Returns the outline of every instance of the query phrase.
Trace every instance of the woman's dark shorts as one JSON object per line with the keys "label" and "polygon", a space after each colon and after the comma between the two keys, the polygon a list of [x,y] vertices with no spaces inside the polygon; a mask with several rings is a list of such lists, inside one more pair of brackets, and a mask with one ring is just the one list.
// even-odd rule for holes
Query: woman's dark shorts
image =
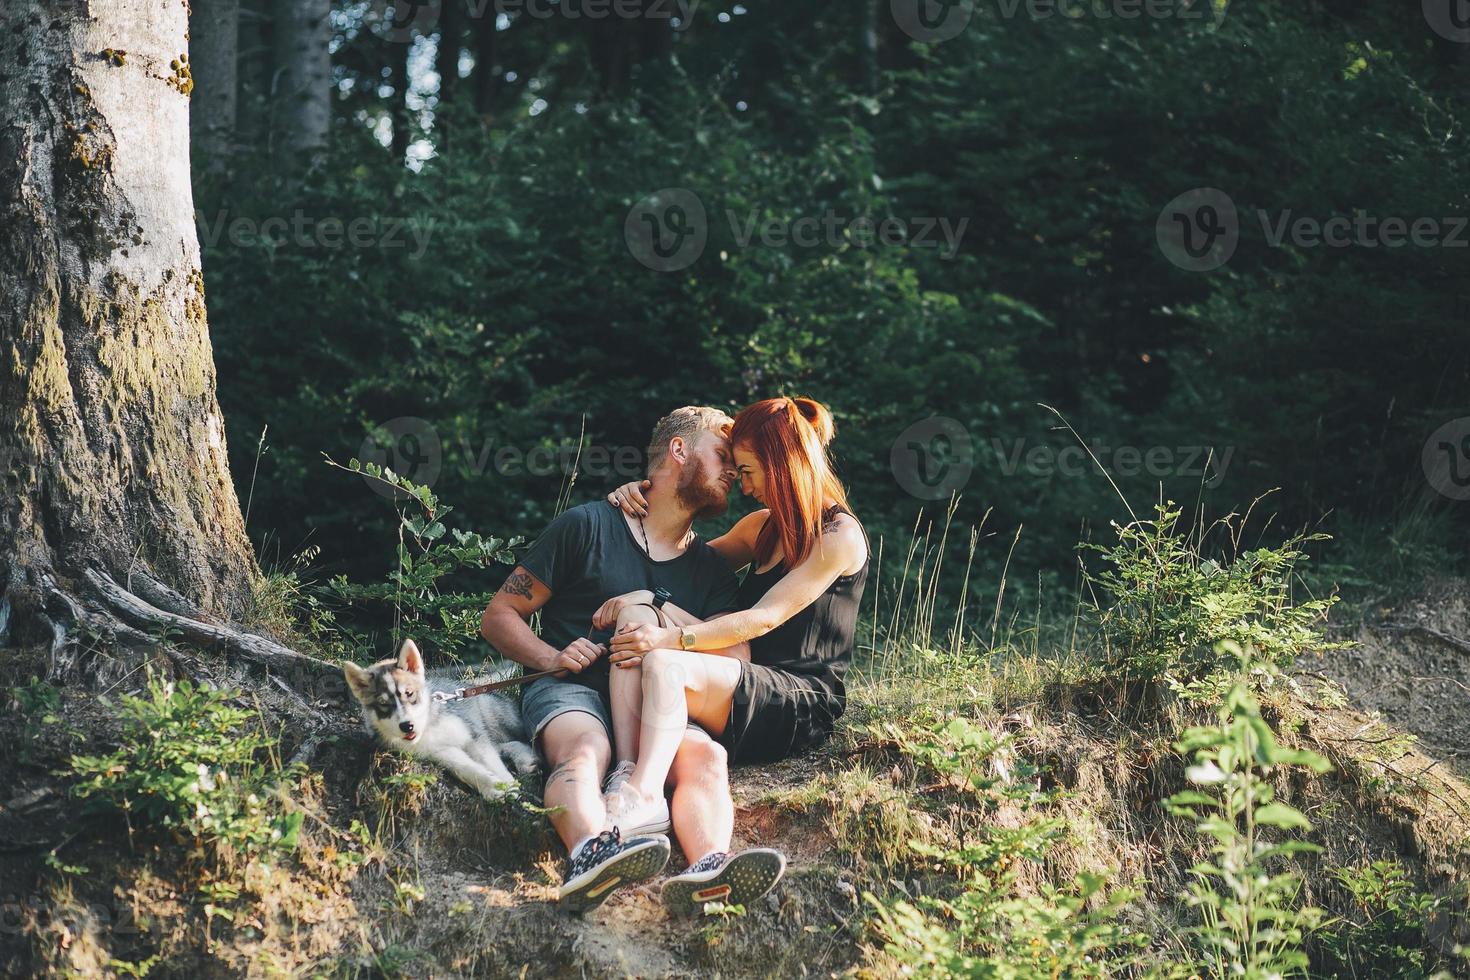
{"label": "woman's dark shorts", "polygon": [[733,695],[731,712],[724,731],[718,740],[728,751],[732,762],[745,763],[777,761],[822,743],[830,736],[836,721],[845,708],[845,695],[834,693],[830,680],[745,662],[742,666],[741,677]]}

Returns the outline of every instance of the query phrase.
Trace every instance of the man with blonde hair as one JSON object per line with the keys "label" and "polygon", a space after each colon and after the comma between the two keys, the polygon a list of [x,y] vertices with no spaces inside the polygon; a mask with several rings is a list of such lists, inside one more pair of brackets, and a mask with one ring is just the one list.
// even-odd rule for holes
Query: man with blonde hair
{"label": "man with blonde hair", "polygon": [[[725,561],[691,530],[694,518],[722,515],[736,477],[728,434],[732,419],[719,409],[689,406],[674,410],[656,423],[648,450],[649,502],[647,516],[633,519],[599,501],[571,508],[553,520],[489,603],[482,617],[482,635],[502,653],[531,671],[560,670],[566,673],[527,684],[521,703],[525,725],[550,768],[543,797],[552,823],[568,850],[569,868],[559,895],[566,906],[579,913],[598,906],[615,888],[657,876],[669,858],[670,814],[664,813],[644,827],[609,827],[602,789],[612,755],[612,723],[609,708],[608,630],[592,629],[593,616],[607,599],[640,590],[651,592],[656,609],[667,601],[705,620],[734,610],[738,583]],[[728,847],[733,820],[724,749],[700,729],[688,728],[668,780],[674,785],[672,820],[686,854],[701,855]],[[539,610],[541,636],[531,631],[529,620]]]}

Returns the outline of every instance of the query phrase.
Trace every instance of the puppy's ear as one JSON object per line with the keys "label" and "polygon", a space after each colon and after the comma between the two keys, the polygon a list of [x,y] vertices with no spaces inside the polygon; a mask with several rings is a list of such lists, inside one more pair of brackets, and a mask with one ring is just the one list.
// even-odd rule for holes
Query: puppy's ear
{"label": "puppy's ear", "polygon": [[399,668],[418,675],[424,675],[425,668],[421,652],[412,639],[405,639],[400,649],[397,662]]}
{"label": "puppy's ear", "polygon": [[358,701],[365,703],[369,700],[373,685],[372,673],[351,662],[343,664],[343,672],[349,688]]}

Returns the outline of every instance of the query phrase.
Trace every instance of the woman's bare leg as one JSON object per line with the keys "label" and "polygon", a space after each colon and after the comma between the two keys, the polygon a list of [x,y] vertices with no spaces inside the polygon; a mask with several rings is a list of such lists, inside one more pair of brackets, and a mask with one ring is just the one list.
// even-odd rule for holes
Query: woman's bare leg
{"label": "woman's bare leg", "polygon": [[[615,763],[636,760],[638,755],[643,690],[641,665],[626,668],[613,663],[610,667],[609,688],[609,703],[613,726]],[[631,606],[620,612],[616,626],[620,630],[626,625],[641,623],[657,624],[657,618],[653,610],[645,606]]]}
{"label": "woman's bare leg", "polygon": [[661,795],[673,761],[691,719],[716,738],[725,730],[735,690],[741,678],[741,662],[733,658],[700,653],[660,649],[649,651],[641,665],[642,683],[641,720],[637,765],[627,786],[646,798]]}

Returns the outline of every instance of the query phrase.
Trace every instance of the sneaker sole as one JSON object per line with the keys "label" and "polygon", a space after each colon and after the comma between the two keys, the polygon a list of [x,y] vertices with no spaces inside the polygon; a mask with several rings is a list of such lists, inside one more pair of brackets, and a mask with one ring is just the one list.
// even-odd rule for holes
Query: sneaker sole
{"label": "sneaker sole", "polygon": [[671,878],[662,886],[661,899],[671,913],[686,916],[702,915],[705,903],[718,901],[730,905],[742,905],[747,907],[772,889],[784,874],[786,861],[783,855],[772,849],[755,849],[741,853],[730,859],[720,870],[694,875],[682,875]]}
{"label": "sneaker sole", "polygon": [[564,883],[558,891],[559,902],[570,911],[581,914],[598,907],[619,887],[644,881],[660,873],[669,859],[671,847],[667,839],[655,838],[645,843],[631,846],[611,859]]}

